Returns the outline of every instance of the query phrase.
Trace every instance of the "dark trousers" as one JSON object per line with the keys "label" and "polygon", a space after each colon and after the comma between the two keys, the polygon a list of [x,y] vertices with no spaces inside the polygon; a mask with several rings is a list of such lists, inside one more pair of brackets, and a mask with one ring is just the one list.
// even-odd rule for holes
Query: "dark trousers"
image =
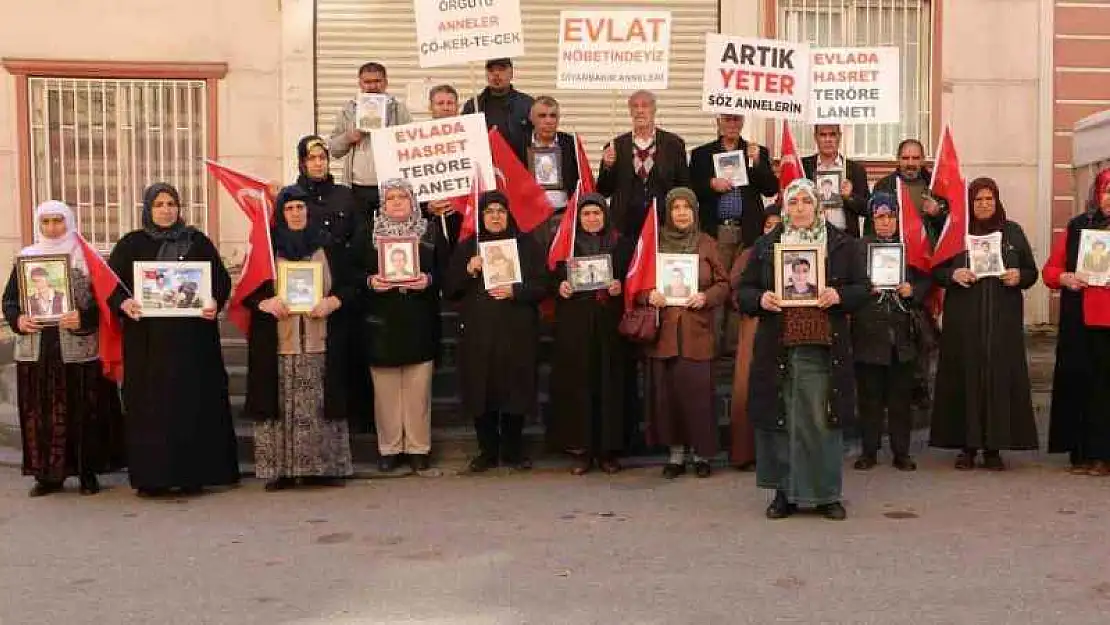
{"label": "dark trousers", "polygon": [[862,364],[856,364],[859,408],[862,434],[862,449],[864,455],[875,456],[880,448],[885,419],[892,453],[897,457],[908,455],[912,422],[911,397],[914,382],[915,362],[902,363],[893,362],[890,366]]}
{"label": "dark trousers", "polygon": [[508,463],[517,463],[523,459],[523,429],[524,419],[523,415],[518,415],[495,412],[488,412],[475,418],[475,425],[479,446],[480,454],[487,459]]}
{"label": "dark trousers", "polygon": [[377,213],[380,207],[380,195],[378,186],[365,186],[353,184],[351,186],[357,207],[362,210],[368,219]]}

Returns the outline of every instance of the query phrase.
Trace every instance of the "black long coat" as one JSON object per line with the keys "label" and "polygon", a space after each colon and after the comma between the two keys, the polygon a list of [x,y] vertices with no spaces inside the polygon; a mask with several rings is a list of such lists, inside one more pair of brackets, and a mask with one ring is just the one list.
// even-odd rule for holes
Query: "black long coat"
{"label": "black long coat", "polygon": [[[121,313],[120,305],[130,296],[119,288],[109,301],[123,320],[124,381],[122,385],[130,482],[134,488],[154,489],[229,484],[239,481],[236,438],[232,423],[228,394],[228,378],[224,365],[217,322],[194,318],[144,318],[135,322]],[[114,246],[108,262],[128,291],[134,292],[133,262],[155,260],[162,244],[140,229],[127,234]],[[196,231],[187,253],[178,260],[210,262],[212,273],[212,295],[221,310],[230,296],[231,280],[215,246],[203,233]]]}
{"label": "black long coat", "polygon": [[539,303],[547,293],[548,282],[544,272],[544,258],[539,246],[530,235],[516,235],[523,282],[514,286],[514,298],[496,301],[485,291],[481,272],[472,278],[465,270],[469,260],[477,254],[477,244],[473,238],[460,244],[454,252],[445,282],[445,296],[461,303],[461,321],[458,357],[460,392],[464,411],[473,418],[491,411],[519,415],[534,414],[537,401],[537,369],[539,326]]}
{"label": "black long coat", "polygon": [[[774,244],[780,241],[784,229],[781,225],[757,241],[741,279],[739,297],[741,312],[761,318],[755,338],[749,385],[748,411],[754,427],[766,430],[784,429],[785,425],[785,409],[782,392],[783,379],[787,372],[787,350],[782,343],[782,314],[764,310],[759,303],[763,293],[775,289]],[[839,428],[855,417],[856,407],[854,366],[848,315],[866,304],[870,290],[864,258],[857,241],[836,228],[827,228],[826,287],[837,289],[842,303],[827,309],[832,334],[831,363],[830,408],[827,420],[828,427]]]}
{"label": "black long coat", "polygon": [[1013,449],[1037,449],[1038,441],[1032,406],[1024,336],[1022,291],[1034,285],[1038,276],[1038,269],[1029,244],[1020,226],[1008,220],[1003,227],[1003,257],[1006,268],[1017,268],[1021,275],[1018,287],[1007,287],[997,278],[982,278],[968,287],[962,287],[951,279],[955,269],[969,266],[966,251],[934,269],[934,280],[946,291],[931,433],[931,445],[940,448]]}
{"label": "black long coat", "polygon": [[[911,315],[920,312],[933,283],[931,275],[907,266],[906,271],[906,281],[912,285],[912,294],[910,298],[902,298],[892,291],[881,295],[871,294],[866,304],[852,316],[851,325],[854,358],[856,363],[876,365],[892,365],[892,358],[896,353],[898,363],[912,362],[918,358],[919,352]],[[874,235],[861,238],[862,253],[866,254],[866,249],[869,244],[878,242]]]}
{"label": "black long coat", "polygon": [[[261,302],[275,295],[274,281],[270,280],[244,298],[244,304],[251,312],[251,322],[248,349],[248,372],[244,417],[258,422],[279,419],[281,415],[279,403],[279,367],[277,330],[278,322],[274,317],[258,308]],[[344,420],[350,416],[347,377],[347,345],[350,340],[349,317],[338,314],[338,310],[327,319],[324,392],[325,418],[329,420]],[[325,248],[331,279],[331,292],[324,295],[333,295],[342,302],[341,310],[358,297],[357,276],[351,276],[351,267],[343,262],[345,255],[333,247]]]}
{"label": "black long coat", "polygon": [[[547,442],[552,449],[561,450],[581,448],[597,454],[620,451],[625,442],[625,377],[628,364],[627,343],[619,334],[618,328],[623,311],[623,296],[610,296],[596,292],[575,293],[569,300],[557,295],[556,301],[551,380],[552,417],[548,423]],[[624,276],[630,255],[626,240],[618,237],[610,249],[614,276]],[[556,285],[566,279],[566,262],[560,262],[555,268],[554,281]]]}

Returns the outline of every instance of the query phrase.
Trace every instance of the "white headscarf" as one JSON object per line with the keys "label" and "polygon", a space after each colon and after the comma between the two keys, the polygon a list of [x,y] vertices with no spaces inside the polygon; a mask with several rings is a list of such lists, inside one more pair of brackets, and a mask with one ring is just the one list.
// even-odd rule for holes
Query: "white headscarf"
{"label": "white headscarf", "polygon": [[[815,185],[812,181],[803,178],[792,181],[783,192],[783,200],[782,219],[785,228],[780,242],[791,244],[808,244],[813,243],[824,244],[827,239],[827,230],[823,212],[820,208]],[[788,205],[792,199],[801,194],[807,194],[812,198],[815,209],[815,218],[813,222],[808,228],[802,229],[794,225]]]}
{"label": "white headscarf", "polygon": [[[34,244],[23,248],[20,255],[70,254],[71,259],[71,266],[84,270],[86,266],[84,256],[79,243],[75,216],[71,209],[64,203],[56,200],[49,200],[39,205],[34,212]],[[64,218],[66,226],[65,234],[57,238],[46,238],[41,231],[41,221],[44,216],[60,216]]]}

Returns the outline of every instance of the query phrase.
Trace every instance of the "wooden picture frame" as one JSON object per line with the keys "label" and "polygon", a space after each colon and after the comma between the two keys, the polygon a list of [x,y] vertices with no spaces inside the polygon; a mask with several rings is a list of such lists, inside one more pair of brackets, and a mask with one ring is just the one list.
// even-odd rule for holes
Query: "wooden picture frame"
{"label": "wooden picture frame", "polygon": [[[70,273],[70,256],[66,254],[16,256],[21,312],[40,324],[47,325],[56,325],[64,314],[75,310]],[[44,294],[45,298],[38,296]]]}
{"label": "wooden picture frame", "polygon": [[133,265],[134,298],[140,305],[143,317],[201,317],[205,306],[213,304],[211,264],[206,261],[135,261]]}
{"label": "wooden picture frame", "polygon": [[297,314],[310,313],[323,298],[323,267],[320,262],[302,261],[279,261],[277,265],[277,282],[276,286],[277,296],[283,301],[290,312]]}
{"label": "wooden picture frame", "polygon": [[[777,243],[774,247],[774,259],[775,293],[780,300],[780,307],[797,307],[816,306],[819,294],[826,286],[825,273],[826,253],[825,246],[820,244],[787,244]],[[794,283],[799,280],[803,281],[807,288],[801,289],[797,288]]]}

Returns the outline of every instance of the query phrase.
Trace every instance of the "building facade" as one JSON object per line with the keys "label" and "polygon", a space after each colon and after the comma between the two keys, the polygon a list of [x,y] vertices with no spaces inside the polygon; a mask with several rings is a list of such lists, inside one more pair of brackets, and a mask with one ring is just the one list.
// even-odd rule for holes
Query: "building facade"
{"label": "building facade", "polygon": [[[293,146],[303,133],[330,131],[337,108],[356,90],[356,68],[373,59],[389,67],[390,93],[405,101],[418,118],[426,118],[426,91],[435,84],[451,83],[467,98],[485,84],[481,64],[421,70],[415,57],[412,0],[194,0],[136,0],[90,1],[42,0],[18,5],[0,27],[0,198],[10,209],[0,214],[0,267],[6,271],[14,253],[32,238],[30,209],[45,198],[62,199],[76,208],[83,233],[102,249],[138,224],[139,200],[144,184],[167,179],[182,188],[187,219],[211,233],[231,264],[242,258],[248,225],[232,202],[205,174],[203,160],[209,157],[268,179],[290,180],[296,171]],[[866,162],[875,177],[893,167],[894,147],[903,137],[919,137],[930,149],[944,124],[952,126],[966,175],[997,178],[1009,216],[1023,225],[1040,260],[1047,256],[1053,229],[1076,210],[1069,154],[1071,124],[1088,113],[1110,107],[1110,92],[1098,78],[1110,70],[1110,2],[1043,0],[669,0],[609,0],[605,8],[667,7],[674,15],[669,89],[659,94],[659,125],[684,136],[690,148],[714,136],[713,118],[700,110],[702,38],[705,31],[804,40],[821,46],[894,45],[902,50],[903,122],[847,131],[844,152]],[[553,94],[564,105],[565,129],[580,133],[595,160],[603,141],[629,128],[623,92],[560,92],[554,88],[558,11],[599,6],[597,0],[522,0],[526,54],[515,60],[518,87],[532,94]],[[1037,323],[1049,320],[1050,297],[1040,286],[1028,294],[1027,321]],[[777,147],[776,124],[749,118],[745,135]],[[812,142],[810,129],[795,128],[803,150]]]}

